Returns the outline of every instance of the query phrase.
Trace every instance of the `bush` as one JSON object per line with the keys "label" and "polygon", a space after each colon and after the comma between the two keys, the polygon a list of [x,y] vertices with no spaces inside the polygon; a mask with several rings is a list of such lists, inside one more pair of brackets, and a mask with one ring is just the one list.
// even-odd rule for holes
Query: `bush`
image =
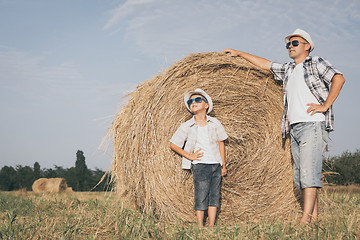
{"label": "bush", "polygon": [[344,152],[339,156],[332,157],[324,161],[324,165],[323,170],[325,172],[335,172],[335,174],[331,174],[326,176],[327,182],[339,185],[343,185],[360,184],[360,150],[356,150],[356,152],[352,153],[348,151]]}

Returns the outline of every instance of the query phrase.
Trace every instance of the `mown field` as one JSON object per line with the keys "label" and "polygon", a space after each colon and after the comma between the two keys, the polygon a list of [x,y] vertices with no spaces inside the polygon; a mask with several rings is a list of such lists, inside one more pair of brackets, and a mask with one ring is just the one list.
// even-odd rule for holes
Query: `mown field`
{"label": "mown field", "polygon": [[327,187],[321,191],[320,200],[321,214],[319,222],[305,227],[298,224],[298,218],[285,222],[264,219],[258,222],[245,222],[230,226],[218,222],[213,230],[206,228],[199,229],[196,224],[185,223],[180,221],[174,224],[160,222],[152,214],[144,214],[131,208],[117,197],[115,193],[96,192],[96,193],[83,192],[37,195],[30,192],[0,192],[0,239],[360,239],[360,187]]}

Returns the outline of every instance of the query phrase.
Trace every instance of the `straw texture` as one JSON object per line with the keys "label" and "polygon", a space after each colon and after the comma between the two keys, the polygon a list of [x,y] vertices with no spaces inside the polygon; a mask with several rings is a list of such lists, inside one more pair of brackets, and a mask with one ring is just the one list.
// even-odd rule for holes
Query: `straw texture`
{"label": "straw texture", "polygon": [[223,125],[229,136],[226,144],[226,163],[228,174],[223,180],[221,194],[221,208],[218,216],[220,220],[229,223],[250,219],[256,220],[265,217],[286,217],[299,208],[292,180],[292,166],[288,143],[282,149],[281,128],[282,102],[282,87],[276,84],[271,73],[258,68],[241,58],[233,58],[220,53],[202,53],[189,55],[160,74],[139,85],[129,96],[127,104],[123,106],[117,114],[108,135],[113,138],[114,144],[113,176],[116,182],[117,191],[122,195],[130,198],[138,208],[146,212],[154,211],[160,219],[171,221],[178,219],[191,222],[195,221],[193,206],[193,182],[191,172],[181,169],[181,157],[170,149],[169,140],[180,125],[192,117],[183,103],[183,97],[186,92],[199,88],[207,92],[213,99],[214,109],[210,115],[216,117]]}

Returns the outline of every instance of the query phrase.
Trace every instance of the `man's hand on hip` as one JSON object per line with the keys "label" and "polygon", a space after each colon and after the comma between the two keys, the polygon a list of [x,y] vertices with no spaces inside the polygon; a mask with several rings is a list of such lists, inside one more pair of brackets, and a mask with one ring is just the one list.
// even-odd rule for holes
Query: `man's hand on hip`
{"label": "man's hand on hip", "polygon": [[309,106],[307,110],[307,113],[311,113],[311,117],[312,116],[316,113],[320,113],[325,112],[329,109],[325,106],[320,104],[310,103],[306,105]]}

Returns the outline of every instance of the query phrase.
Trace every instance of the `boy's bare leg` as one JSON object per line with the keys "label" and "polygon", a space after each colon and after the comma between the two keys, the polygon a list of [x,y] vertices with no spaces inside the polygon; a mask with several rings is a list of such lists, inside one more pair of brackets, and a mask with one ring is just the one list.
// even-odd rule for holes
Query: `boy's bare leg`
{"label": "boy's bare leg", "polygon": [[200,211],[202,210],[198,211],[194,211],[196,212],[196,216],[198,223],[200,227],[203,227],[204,213],[204,211]]}
{"label": "boy's bare leg", "polygon": [[208,207],[208,211],[209,227],[212,228],[213,228],[215,223],[217,211],[217,207],[211,206]]}
{"label": "boy's bare leg", "polygon": [[[304,206],[302,218],[301,217],[300,223],[304,225],[310,223],[312,214],[314,213],[315,208],[315,204],[317,196],[317,188],[305,188],[303,191],[303,196]],[[317,211],[316,209],[316,213],[317,215]],[[317,203],[316,206],[317,208]]]}

